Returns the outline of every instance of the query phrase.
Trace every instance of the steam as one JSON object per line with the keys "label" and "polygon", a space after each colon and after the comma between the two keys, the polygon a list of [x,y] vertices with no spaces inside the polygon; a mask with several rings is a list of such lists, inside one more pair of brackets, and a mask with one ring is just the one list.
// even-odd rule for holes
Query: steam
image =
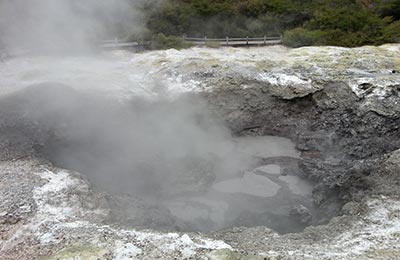
{"label": "steam", "polygon": [[133,33],[144,30],[142,15],[137,9],[138,1],[132,0],[87,0],[83,1],[79,0],[0,0],[0,45],[4,45],[10,48],[22,48],[37,51],[55,52],[88,49],[101,39],[113,39],[113,37],[125,37]]}
{"label": "steam", "polygon": [[[248,166],[252,158],[243,154],[236,154],[229,130],[216,118],[199,97],[190,95],[184,96],[174,100],[166,99],[148,100],[141,98],[134,98],[128,101],[120,102],[111,98],[99,97],[83,94],[64,85],[52,83],[35,85],[2,101],[3,118],[7,118],[11,115],[19,115],[9,120],[20,122],[19,129],[23,129],[33,140],[37,148],[58,165],[84,173],[96,184],[113,192],[123,192],[152,198],[169,196],[181,190],[183,185],[188,184],[187,191],[196,192],[190,184],[211,182],[217,178],[232,176]],[[197,192],[203,188],[199,184]]]}

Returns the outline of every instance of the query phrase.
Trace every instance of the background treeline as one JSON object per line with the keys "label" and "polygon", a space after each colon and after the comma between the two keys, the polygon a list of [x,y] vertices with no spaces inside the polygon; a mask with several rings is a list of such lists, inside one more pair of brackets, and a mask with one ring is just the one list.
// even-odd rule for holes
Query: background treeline
{"label": "background treeline", "polygon": [[155,47],[169,47],[182,44],[179,37],[186,35],[192,37],[247,37],[258,37],[266,35],[284,35],[284,43],[289,46],[322,45],[357,46],[369,44],[378,45],[383,43],[400,41],[400,0],[263,0],[165,0],[163,1],[145,1],[142,7],[148,31],[140,37],[151,38],[160,45]]}

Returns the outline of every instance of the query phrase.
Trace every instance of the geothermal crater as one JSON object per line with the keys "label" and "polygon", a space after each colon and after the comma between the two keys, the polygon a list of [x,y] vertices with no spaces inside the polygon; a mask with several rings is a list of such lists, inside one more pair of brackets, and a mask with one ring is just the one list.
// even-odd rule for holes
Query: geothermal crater
{"label": "geothermal crater", "polygon": [[[308,225],[325,223],[333,215],[315,204],[313,196],[313,183],[306,179],[303,171],[299,166],[301,155],[290,139],[248,132],[233,134],[198,95],[186,95],[169,100],[148,100],[136,98],[127,101],[119,102],[113,98],[102,98],[82,93],[64,85],[52,83],[31,86],[4,99],[3,120],[18,125],[5,131],[5,135],[11,135],[16,144],[27,138],[33,145],[34,155],[50,161],[56,166],[83,173],[98,192],[107,192],[111,211],[109,222],[137,228],[150,228],[171,231],[216,231],[237,226],[266,226],[282,233],[302,231]],[[20,137],[16,129],[22,132]]]}
{"label": "geothermal crater", "polygon": [[400,105],[399,85],[400,53],[398,44],[351,49],[330,47],[290,49],[279,47],[248,49],[200,49],[156,51],[137,54],[114,52],[94,57],[21,57],[7,60],[0,64],[1,91],[0,106],[0,255],[10,259],[69,259],[70,254],[99,259],[120,258],[165,259],[203,258],[218,259],[221,254],[234,259],[254,258],[311,259],[396,259],[400,251],[399,183],[400,155]]}

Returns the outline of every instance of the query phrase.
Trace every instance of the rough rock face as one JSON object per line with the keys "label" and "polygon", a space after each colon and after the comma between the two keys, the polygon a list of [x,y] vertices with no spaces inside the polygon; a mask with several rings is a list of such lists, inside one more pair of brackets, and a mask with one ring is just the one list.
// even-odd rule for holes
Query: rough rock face
{"label": "rough rock face", "polygon": [[[314,192],[314,202],[329,211],[331,205],[344,203],[341,214],[324,226],[308,227],[303,233],[280,235],[265,227],[239,228],[204,235],[200,234],[164,233],[152,231],[138,231],[105,224],[110,215],[107,195],[94,192],[87,181],[77,173],[56,168],[36,156],[35,146],[45,135],[33,138],[14,132],[18,138],[6,135],[13,126],[13,122],[0,118],[0,225],[0,259],[183,259],[187,258],[206,259],[396,259],[400,254],[400,179],[400,128],[400,75],[400,45],[387,45],[379,47],[366,47],[351,49],[333,47],[289,49],[277,47],[246,49],[199,49],[159,51],[133,55],[119,52],[107,56],[107,61],[120,62],[104,70],[99,77],[118,79],[118,88],[101,88],[99,92],[118,96],[147,94],[151,98],[161,95],[176,95],[181,92],[195,92],[205,97],[216,114],[225,120],[236,134],[264,135],[269,134],[292,138],[302,153],[302,168],[305,175],[317,183]],[[64,68],[62,77],[50,68],[55,59],[30,57],[27,62],[36,65],[35,69],[27,68],[24,58],[11,60],[0,65],[1,91],[6,94],[34,82],[54,80],[76,87],[91,73],[91,69],[98,61],[85,59],[83,68],[75,78],[77,60],[62,61],[56,69]],[[99,79],[84,90],[89,92],[102,87],[105,81]],[[118,73],[130,70],[138,72],[125,81]],[[307,222],[307,212],[299,208],[293,214],[302,214]],[[152,88],[142,88],[149,82],[153,82]],[[148,75],[139,77],[144,71]]]}

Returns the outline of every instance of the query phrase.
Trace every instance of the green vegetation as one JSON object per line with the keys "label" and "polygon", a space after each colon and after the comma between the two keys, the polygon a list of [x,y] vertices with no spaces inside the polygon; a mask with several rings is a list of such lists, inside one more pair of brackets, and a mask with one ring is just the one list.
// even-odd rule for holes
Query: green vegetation
{"label": "green vegetation", "polygon": [[330,1],[322,0],[165,0],[163,1],[146,1],[142,7],[146,17],[146,24],[149,31],[148,39],[156,39],[156,47],[169,47],[176,46],[180,48],[186,47],[185,43],[181,41],[181,36],[200,37],[208,36],[209,38],[230,36],[231,37],[258,37],[284,34],[284,43],[289,46],[297,47],[308,45],[331,45],[346,46],[375,45],[391,42],[400,42],[400,0],[334,0]]}
{"label": "green vegetation", "polygon": [[206,43],[207,47],[212,48],[218,48],[220,47],[220,43],[216,41],[209,41]]}
{"label": "green vegetation", "polygon": [[152,37],[151,46],[152,49],[167,49],[172,48],[179,49],[188,48],[192,46],[191,44],[185,41],[184,41],[183,37],[175,36],[171,35],[167,36],[162,33],[158,33],[160,34],[157,34]]}

